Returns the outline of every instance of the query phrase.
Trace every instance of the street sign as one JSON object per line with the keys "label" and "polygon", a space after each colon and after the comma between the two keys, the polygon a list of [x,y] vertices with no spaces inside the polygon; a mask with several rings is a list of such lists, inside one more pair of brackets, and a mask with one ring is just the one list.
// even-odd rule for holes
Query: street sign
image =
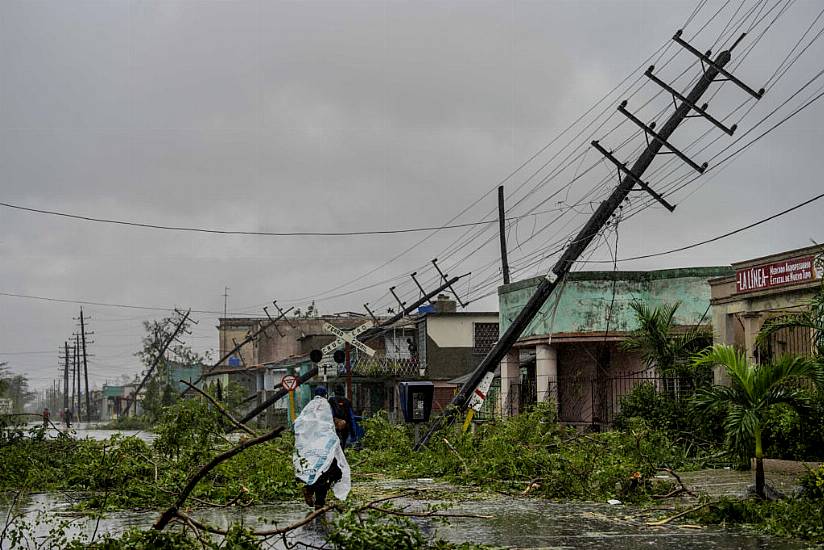
{"label": "street sign", "polygon": [[468,409],[464,424],[461,431],[466,432],[469,427],[476,412],[480,411],[485,400],[486,399],[494,378],[494,371],[489,371],[484,377],[471,395],[467,405]]}
{"label": "street sign", "polygon": [[298,378],[292,375],[287,375],[282,378],[281,384],[284,390],[291,392],[297,388],[299,384]]}
{"label": "street sign", "polygon": [[467,406],[477,412],[481,409],[484,401],[485,401],[494,378],[494,371],[492,372],[488,372],[484,377],[481,382],[472,394]]}
{"label": "street sign", "polygon": [[347,343],[366,354],[372,356],[376,353],[375,350],[358,341],[356,337],[372,327],[372,323],[366,323],[350,331],[344,331],[327,322],[323,326],[324,330],[331,333],[337,337],[333,342],[323,347],[321,350],[325,356]]}

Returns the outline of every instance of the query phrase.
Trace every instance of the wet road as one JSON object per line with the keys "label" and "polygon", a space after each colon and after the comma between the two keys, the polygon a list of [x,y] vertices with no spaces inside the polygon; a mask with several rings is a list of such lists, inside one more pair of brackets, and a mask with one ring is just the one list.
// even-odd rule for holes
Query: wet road
{"label": "wet road", "polygon": [[[737,530],[670,525],[654,528],[643,523],[648,517],[640,508],[596,503],[558,503],[526,498],[485,495],[476,499],[465,500],[455,503],[449,511],[492,516],[492,519],[468,518],[451,518],[448,523],[430,518],[416,519],[426,536],[442,538],[454,542],[467,541],[519,548],[576,548],[629,549],[677,547],[683,550],[726,549],[797,549],[809,546],[801,543],[748,534]],[[70,521],[69,535],[82,535],[88,540],[96,528],[98,533],[119,533],[130,527],[148,528],[157,517],[157,512],[112,512],[100,521],[67,513],[70,503],[65,498],[50,493],[27,496],[16,508],[26,521],[33,522],[38,516],[45,521],[36,531],[37,536],[45,536],[50,525],[61,519]],[[241,509],[212,509],[195,511],[192,515],[215,526],[226,527],[235,521],[253,528],[284,526],[302,519],[308,511],[303,503],[289,502]],[[416,497],[395,501],[407,510],[423,509],[426,505],[443,503],[443,495],[449,492],[451,486],[425,481],[360,482],[356,487],[356,496],[392,494],[408,488],[422,490]],[[293,532],[290,538],[316,544],[323,542],[327,527],[323,521],[317,521]],[[9,494],[0,509],[3,518],[8,512]]]}

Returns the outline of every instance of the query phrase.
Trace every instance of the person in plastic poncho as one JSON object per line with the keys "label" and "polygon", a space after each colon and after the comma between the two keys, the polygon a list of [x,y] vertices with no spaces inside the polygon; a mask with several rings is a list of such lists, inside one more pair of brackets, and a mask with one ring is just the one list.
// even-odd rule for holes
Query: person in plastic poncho
{"label": "person in plastic poncho", "polygon": [[325,504],[327,492],[331,487],[335,496],[341,500],[345,500],[351,488],[350,470],[337,435],[330,405],[326,398],[326,388],[320,387],[315,390],[315,396],[303,409],[294,423],[295,441],[295,450],[293,456],[293,461],[296,477],[306,484],[303,491],[306,503],[316,509],[322,508]]}

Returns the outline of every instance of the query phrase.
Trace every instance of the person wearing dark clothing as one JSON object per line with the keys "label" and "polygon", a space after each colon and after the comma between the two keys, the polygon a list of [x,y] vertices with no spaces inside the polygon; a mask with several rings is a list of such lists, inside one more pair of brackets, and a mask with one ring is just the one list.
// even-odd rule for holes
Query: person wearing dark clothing
{"label": "person wearing dark clothing", "polygon": [[314,484],[304,486],[303,491],[305,502],[310,506],[314,506],[315,510],[325,507],[326,497],[331,485],[341,480],[342,476],[342,472],[335,458],[329,467],[317,480]]}
{"label": "person wearing dark clothing", "polygon": [[351,402],[346,398],[339,394],[329,398],[329,401],[332,411],[336,432],[339,438],[342,449],[345,449],[348,440],[352,432],[353,412]]}
{"label": "person wearing dark clothing", "polygon": [[43,425],[44,429],[49,427],[50,419],[50,412],[47,406],[43,411],[42,415],[43,421]]}

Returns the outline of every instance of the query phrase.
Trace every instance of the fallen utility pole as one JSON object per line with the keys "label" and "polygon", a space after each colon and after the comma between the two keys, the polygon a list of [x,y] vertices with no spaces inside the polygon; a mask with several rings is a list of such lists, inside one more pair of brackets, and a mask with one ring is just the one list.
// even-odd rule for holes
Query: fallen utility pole
{"label": "fallen utility pole", "polygon": [[[242,347],[256,338],[260,334],[266,330],[271,326],[275,326],[277,331],[276,322],[279,320],[285,318],[286,314],[290,312],[293,308],[292,306],[286,310],[281,312],[278,317],[273,319],[267,314],[270,320],[268,324],[261,324],[260,328],[256,331],[247,335],[240,343],[236,343],[234,347],[228,352],[224,354],[221,358],[208,368],[207,374],[213,370],[230,357]],[[191,385],[197,385],[203,378],[204,374],[202,373]],[[180,393],[181,398],[188,390],[187,389]]]}
{"label": "fallen utility pole", "polygon": [[181,319],[175,329],[173,333],[163,344],[151,364],[140,384],[132,395],[132,399],[128,400],[123,416],[128,416],[131,405],[137,400],[139,393],[152,374],[157,365],[163,357],[171,342],[174,341],[177,336],[183,328],[190,315],[191,309],[189,309]]}
{"label": "fallen utility pole", "polygon": [[[646,127],[648,145],[626,174],[619,171],[619,184],[607,199],[603,201],[543,280],[518,315],[464,384],[447,409],[414,448],[419,449],[426,444],[432,434],[446,423],[451,423],[458,413],[464,411],[470,397],[488,372],[493,372],[538,312],[555,288],[571,270],[574,263],[607,223],[650,165],[663,146],[673,151],[673,146],[667,141],[678,126],[698,104],[699,100],[719,74],[723,74],[730,80],[740,85],[723,67],[731,60],[730,50],[723,51],[712,61],[698,51],[697,55],[705,62],[703,76],[657,133]],[[680,39],[681,30],[672,38],[681,45],[686,44]],[[626,115],[626,101],[618,109]],[[691,166],[696,164],[689,160]],[[683,46],[691,51],[691,47]],[[741,37],[733,46],[740,42]]]}
{"label": "fallen utility pole", "polygon": [[[453,284],[468,274],[465,274],[446,280],[446,282],[434,290],[428,293],[389,319],[385,320],[377,326],[369,329],[364,332],[357,337],[359,341],[365,342],[375,338],[383,334],[389,330],[388,327],[396,322],[428,301],[429,299]],[[287,390],[280,388],[271,396],[252,409],[252,410],[239,420],[240,423],[244,424],[253,419],[276,402],[288,394]],[[319,371],[317,365],[298,377],[298,385],[304,384],[312,378],[317,375]]]}

